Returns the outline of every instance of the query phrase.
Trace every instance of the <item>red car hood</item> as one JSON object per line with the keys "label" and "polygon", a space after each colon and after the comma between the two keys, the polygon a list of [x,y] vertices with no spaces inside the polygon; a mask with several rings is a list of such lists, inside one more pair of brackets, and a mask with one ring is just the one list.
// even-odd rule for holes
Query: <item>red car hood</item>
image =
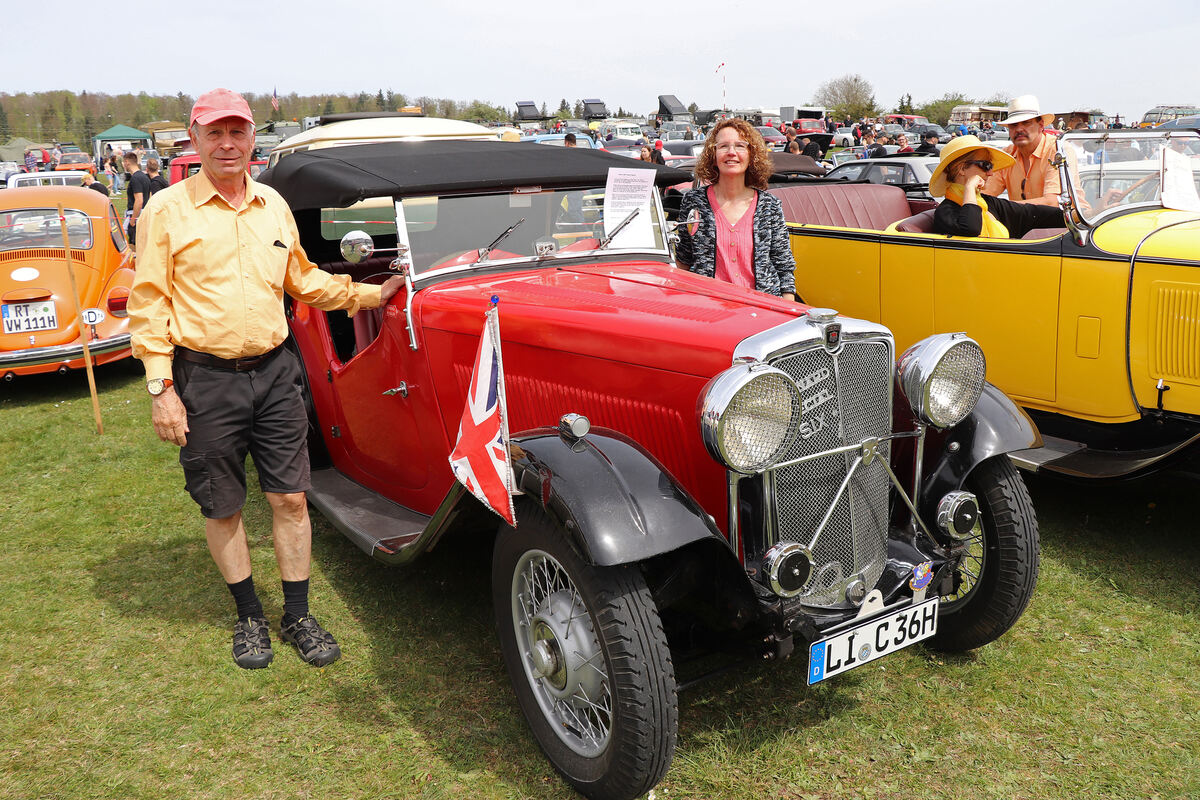
{"label": "red car hood", "polygon": [[734,347],[746,337],[798,317],[807,307],[653,262],[631,262],[614,264],[568,266],[499,275],[488,281],[476,274],[421,290],[414,302],[415,315],[422,327],[478,336],[491,295],[499,297],[502,339],[573,354],[634,363],[665,370],[709,377],[730,366]]}

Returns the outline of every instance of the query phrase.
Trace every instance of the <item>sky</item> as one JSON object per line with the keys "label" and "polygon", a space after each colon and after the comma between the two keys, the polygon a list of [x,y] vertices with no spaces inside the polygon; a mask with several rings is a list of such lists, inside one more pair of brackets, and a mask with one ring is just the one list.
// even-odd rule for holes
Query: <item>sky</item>
{"label": "sky", "polygon": [[[21,37],[10,17],[0,28],[5,46],[0,54],[0,92],[72,91],[196,95],[219,85],[246,92],[312,94],[388,90],[408,95],[483,101],[513,109],[517,100],[532,100],[556,110],[560,99],[601,98],[613,112],[619,107],[641,114],[656,112],[658,94],[672,94],[701,108],[746,108],[809,104],[822,82],[856,73],[873,85],[877,105],[889,111],[908,93],[916,106],[955,91],[973,98],[1035,94],[1046,112],[1095,107],[1130,120],[1159,104],[1200,102],[1194,51],[1200,41],[1200,11],[1193,0],[1160,0],[1152,4],[1107,0],[1056,0],[971,3],[922,0],[845,3],[771,3],[724,0],[631,3],[420,0],[262,3],[249,0],[208,11],[203,4],[154,3],[118,30],[118,22],[127,12],[106,13],[107,32],[89,24],[86,37],[64,34],[63,45],[48,55],[46,31]],[[58,0],[55,17],[97,21],[96,3]]]}

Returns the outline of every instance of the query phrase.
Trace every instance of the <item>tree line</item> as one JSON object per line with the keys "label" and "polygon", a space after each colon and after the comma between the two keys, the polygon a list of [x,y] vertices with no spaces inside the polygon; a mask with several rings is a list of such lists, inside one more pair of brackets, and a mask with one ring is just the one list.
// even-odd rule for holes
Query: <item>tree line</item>
{"label": "tree line", "polygon": [[[136,128],[155,121],[168,120],[186,123],[195,97],[181,92],[174,95],[152,95],[144,92],[115,94],[58,90],[33,93],[0,93],[0,144],[18,136],[38,142],[85,142],[116,124],[124,124]],[[374,93],[301,95],[294,93],[278,95],[279,111],[274,110],[270,93],[243,93],[257,121],[289,120],[325,114],[398,109],[418,105],[430,116],[488,122],[511,121],[513,110],[480,100],[464,101],[424,96],[410,96],[381,88]]]}
{"label": "tree line", "polygon": [[[195,97],[181,92],[173,95],[152,95],[144,92],[116,94],[59,90],[33,93],[0,93],[0,143],[19,136],[38,142],[59,141],[85,142],[118,123],[136,128],[158,120],[186,121]],[[271,93],[242,93],[259,122],[297,119],[325,114],[398,109],[417,105],[429,116],[485,122],[511,122],[513,110],[481,100],[462,101],[453,99],[408,95],[380,88],[375,93],[301,95],[296,93],[278,95],[279,111],[273,109]],[[846,75],[823,83],[814,94],[814,102],[829,109],[836,119],[874,117],[887,112],[876,101],[873,86],[859,75]],[[921,105],[914,105],[910,94],[901,97],[894,112],[920,114],[939,124],[947,124],[952,107],[970,103],[1004,105],[1010,98],[1001,93],[983,100],[974,100],[954,91]],[[542,102],[541,115],[548,118],[582,118],[583,101],[562,99],[554,113]],[[634,112],[619,108],[614,113],[619,117],[632,116]],[[694,102],[688,108],[694,112],[697,108]]]}
{"label": "tree line", "polygon": [[838,77],[825,82],[817,89],[814,98],[816,104],[827,108],[835,119],[856,119],[877,117],[885,113],[911,114],[924,116],[932,122],[943,126],[948,124],[951,111],[956,105],[1007,105],[1010,98],[1007,93],[998,92],[985,99],[973,100],[958,92],[948,92],[941,97],[919,105],[914,105],[911,94],[902,95],[895,107],[889,111],[877,103],[872,85],[860,75],[855,74]]}

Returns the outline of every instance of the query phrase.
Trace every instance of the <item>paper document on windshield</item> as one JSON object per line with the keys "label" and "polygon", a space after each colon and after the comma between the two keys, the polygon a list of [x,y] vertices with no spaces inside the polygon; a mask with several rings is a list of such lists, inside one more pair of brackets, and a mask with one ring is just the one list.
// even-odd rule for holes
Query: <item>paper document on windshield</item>
{"label": "paper document on windshield", "polygon": [[652,224],[652,194],[656,172],[652,169],[609,168],[603,207],[604,230],[607,237],[636,208],[640,212],[615,237],[609,247],[614,248],[643,247],[654,248],[655,242]]}
{"label": "paper document on windshield", "polygon": [[1200,196],[1198,196],[1190,158],[1186,155],[1166,147],[1162,151],[1163,161],[1162,171],[1163,175],[1161,198],[1163,206],[1170,209],[1193,212],[1200,212]]}

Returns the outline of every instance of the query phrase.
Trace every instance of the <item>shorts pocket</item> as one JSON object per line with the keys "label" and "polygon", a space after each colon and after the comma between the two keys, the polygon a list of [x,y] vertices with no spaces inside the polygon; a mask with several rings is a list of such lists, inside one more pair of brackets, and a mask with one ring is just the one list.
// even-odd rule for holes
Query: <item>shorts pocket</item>
{"label": "shorts pocket", "polygon": [[179,460],[185,474],[185,488],[194,501],[200,506],[202,513],[205,517],[211,517],[213,510],[213,483],[208,460],[204,454],[190,453],[181,450]]}

